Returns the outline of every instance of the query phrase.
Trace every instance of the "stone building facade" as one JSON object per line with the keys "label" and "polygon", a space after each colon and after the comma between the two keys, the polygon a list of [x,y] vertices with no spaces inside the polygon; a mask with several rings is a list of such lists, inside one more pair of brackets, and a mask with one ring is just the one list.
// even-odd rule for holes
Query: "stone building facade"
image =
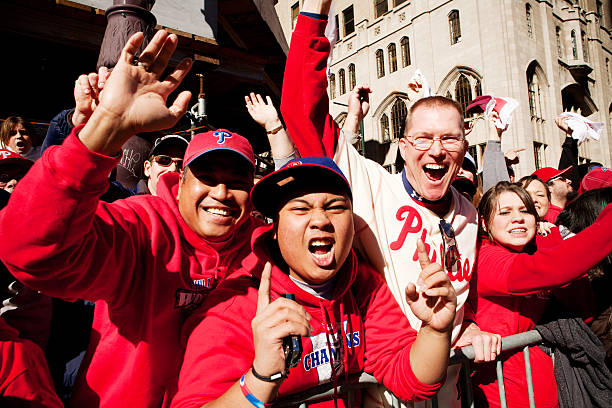
{"label": "stone building facade", "polygon": [[[330,82],[331,114],[340,122],[346,110],[347,94],[354,84],[368,83],[372,88],[371,109],[362,126],[366,155],[394,170],[395,148],[405,113],[406,85],[417,68],[423,72],[435,94],[450,96],[464,106],[477,95],[509,96],[521,103],[513,115],[513,122],[503,136],[502,150],[523,146],[527,150],[519,154],[521,162],[514,168],[518,177],[545,166],[557,167],[564,135],[554,124],[555,116],[565,110],[579,110],[590,119],[606,123],[600,141],[587,140],[579,149],[580,161],[598,161],[609,167],[612,162],[612,2],[603,0],[333,0],[331,17],[337,24],[338,41],[333,49]],[[278,0],[276,9],[288,41],[302,2],[298,0]],[[474,130],[469,136],[470,150],[480,165],[487,138],[487,127],[483,120],[475,120]]]}

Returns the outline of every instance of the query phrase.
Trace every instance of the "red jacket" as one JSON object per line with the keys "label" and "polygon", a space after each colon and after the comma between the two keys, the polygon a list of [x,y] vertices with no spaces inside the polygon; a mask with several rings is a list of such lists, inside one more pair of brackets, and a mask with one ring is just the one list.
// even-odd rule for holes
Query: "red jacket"
{"label": "red jacket", "polygon": [[0,406],[20,406],[54,408],[64,407],[55,391],[43,352],[38,345],[28,340],[19,338],[19,332],[10,326],[0,316]]}
{"label": "red jacket", "polygon": [[[484,238],[480,244],[475,278],[476,290],[470,292],[476,312],[476,321],[481,330],[497,333],[504,337],[533,329],[544,311],[550,299],[549,289],[557,288],[577,279],[612,251],[612,205],[607,205],[594,224],[575,236],[562,241],[554,235],[538,240],[538,249],[532,254],[524,252],[517,253]],[[530,347],[530,357],[536,407],[554,407],[558,405],[556,384],[551,358],[538,347]],[[502,354],[504,380],[508,407],[528,407],[526,377],[523,353],[519,351]],[[494,363],[477,365],[473,381],[479,388],[475,394],[477,400],[487,400],[491,408],[500,406]]]}
{"label": "red jacket", "polygon": [[74,389],[72,405],[80,407],[158,407],[171,396],[175,388],[183,353],[180,341],[180,329],[188,312],[199,305],[207,293],[228,274],[239,267],[240,262],[250,251],[248,241],[256,222],[251,219],[241,226],[230,242],[220,251],[215,250],[189,228],[179,213],[176,200],[179,177],[177,173],[161,176],[158,186],[159,196],[136,196],[109,204],[97,199],[108,187],[107,176],[119,159],[96,154],[87,149],[75,135],[76,128],[63,145],[50,147],[19,184],[6,207],[0,214],[0,257],[15,276],[25,284],[48,295],[68,299],[85,299],[97,302],[89,348]]}
{"label": "red jacket", "polygon": [[[416,336],[380,274],[365,264],[359,262],[352,252],[338,276],[332,300],[319,298],[302,290],[280,268],[272,267],[271,301],[286,293],[294,294],[298,303],[304,306],[312,317],[311,324],[314,329],[310,337],[302,337],[303,350],[301,363],[292,369],[278,391],[281,397],[298,392],[363,371],[370,373],[403,400],[432,398],[442,384],[426,385],[416,379],[410,366],[410,350]],[[244,274],[227,279],[208,297],[200,313],[191,316],[185,326],[185,336],[189,335],[179,382],[179,390],[173,402],[173,407],[199,407],[221,396],[251,367],[254,357],[251,323],[256,313],[259,275],[266,260],[271,259],[267,252],[270,242],[270,227],[261,227],[255,234],[253,254],[244,261]],[[330,400],[313,406],[322,407],[334,406]],[[338,406],[347,406],[345,400],[340,400]],[[328,335],[331,343],[328,347]]]}
{"label": "red jacket", "polygon": [[549,206],[548,210],[545,216],[544,215],[544,220],[554,224],[556,221],[556,219],[560,213],[563,209],[562,208],[557,206],[550,203]]}

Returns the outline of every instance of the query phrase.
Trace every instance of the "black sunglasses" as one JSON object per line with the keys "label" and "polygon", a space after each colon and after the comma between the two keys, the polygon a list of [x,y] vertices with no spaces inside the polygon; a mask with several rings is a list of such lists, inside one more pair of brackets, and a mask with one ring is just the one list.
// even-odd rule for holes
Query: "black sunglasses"
{"label": "black sunglasses", "polygon": [[171,165],[173,162],[176,163],[178,169],[182,168],[183,159],[175,159],[169,156],[165,155],[157,155],[153,157],[153,160],[163,167],[167,167]]}
{"label": "black sunglasses", "polygon": [[440,232],[443,238],[444,262],[445,267],[450,273],[452,270],[452,268],[460,257],[457,247],[455,232],[451,224],[447,223],[445,220],[441,219],[439,225]]}

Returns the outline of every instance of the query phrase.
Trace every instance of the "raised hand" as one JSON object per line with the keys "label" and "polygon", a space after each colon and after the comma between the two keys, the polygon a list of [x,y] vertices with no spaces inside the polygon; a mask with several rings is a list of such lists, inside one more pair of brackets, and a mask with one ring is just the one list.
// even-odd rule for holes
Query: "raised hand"
{"label": "raised hand", "polygon": [[526,150],[525,148],[514,148],[505,152],[504,155],[506,162],[507,165],[512,165],[517,164],[519,163],[519,159],[518,154],[519,153]]}
{"label": "raised hand", "polygon": [[251,117],[260,125],[268,131],[273,130],[282,124],[279,118],[278,113],[272,102],[271,98],[267,95],[265,102],[260,94],[256,94],[251,91],[250,95],[245,96],[246,107]]}
{"label": "raised hand", "polygon": [[87,122],[99,103],[99,96],[110,73],[106,67],[101,67],[99,73],[91,73],[87,75],[80,75],[75,82],[74,92],[75,108],[72,118],[72,123],[74,127]]}
{"label": "raised hand", "polygon": [[565,117],[561,115],[560,115],[555,118],[555,122],[559,129],[563,131],[567,134],[571,135],[573,131],[570,129],[567,123],[567,117]]}
{"label": "raised hand", "polygon": [[422,270],[417,281],[417,286],[413,283],[409,283],[406,288],[405,293],[407,302],[415,316],[423,322],[423,326],[427,326],[432,329],[439,332],[451,332],[456,311],[457,300],[455,292],[446,273],[441,265],[436,263],[431,263],[425,246],[421,240],[417,240],[417,250],[419,258],[419,262]]}
{"label": "raised hand", "polygon": [[175,70],[162,81],[160,78],[177,46],[178,38],[160,29],[140,55],[137,66],[133,64],[136,52],[143,43],[144,37],[142,33],[134,34],[127,42],[116,65],[104,86],[104,90],[99,96],[99,103],[89,122],[79,135],[83,143],[92,150],[105,154],[115,154],[128,138],[137,133],[166,129],[174,125],[186,112],[191,95],[188,91],[181,92],[170,107],[166,107],[166,101],[171,92],[175,90],[187,74],[191,66],[191,59],[182,60]]}
{"label": "raised hand", "polygon": [[368,85],[357,85],[348,95],[348,110],[343,129],[352,133],[357,133],[361,122],[370,110],[369,94],[372,92]]}
{"label": "raised hand", "polygon": [[290,335],[309,336],[312,330],[309,322],[311,317],[302,306],[294,301],[280,297],[273,302],[270,302],[271,270],[271,264],[266,262],[261,278],[259,289],[256,315],[251,324],[252,328],[255,354],[253,366],[258,373],[264,376],[268,376],[285,371],[285,356],[283,348],[283,339]]}

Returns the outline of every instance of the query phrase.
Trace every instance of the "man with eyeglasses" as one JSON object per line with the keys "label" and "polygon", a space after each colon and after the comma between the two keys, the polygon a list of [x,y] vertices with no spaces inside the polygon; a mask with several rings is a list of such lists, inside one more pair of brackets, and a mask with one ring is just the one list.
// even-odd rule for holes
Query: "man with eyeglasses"
{"label": "man with eyeglasses", "polygon": [[147,160],[144,163],[144,175],[148,178],[145,180],[140,180],[136,187],[136,194],[148,194],[157,195],[157,184],[160,177],[164,174],[170,172],[179,172],[182,168],[183,157],[188,145],[188,141],[179,135],[168,135],[157,138]]}
{"label": "man with eyeglasses", "polygon": [[[447,98],[437,96],[419,99],[409,109],[402,138],[399,142],[400,153],[405,163],[401,173],[392,175],[378,164],[361,156],[350,143],[363,118],[369,111],[369,88],[357,86],[348,96],[348,113],[342,132],[329,114],[329,100],[327,94],[326,62],[331,47],[324,34],[331,1],[305,0],[293,34],[286,67],[281,109],[289,131],[301,155],[326,155],[333,158],[349,180],[354,193],[355,232],[355,247],[385,278],[394,296],[414,328],[421,326],[403,298],[407,284],[417,282],[419,270],[416,241],[423,240],[432,261],[444,266],[457,294],[457,310],[452,339],[454,347],[474,342],[478,361],[491,361],[499,351],[500,341],[497,335],[485,335],[472,323],[473,313],[467,303],[469,284],[475,262],[477,230],[477,212],[473,205],[450,185],[461,167],[468,144],[465,138],[462,112],[457,103]],[[439,407],[459,406],[456,388],[458,366],[449,367],[447,381],[439,395]],[[372,395],[375,407],[383,405],[382,396]]]}

